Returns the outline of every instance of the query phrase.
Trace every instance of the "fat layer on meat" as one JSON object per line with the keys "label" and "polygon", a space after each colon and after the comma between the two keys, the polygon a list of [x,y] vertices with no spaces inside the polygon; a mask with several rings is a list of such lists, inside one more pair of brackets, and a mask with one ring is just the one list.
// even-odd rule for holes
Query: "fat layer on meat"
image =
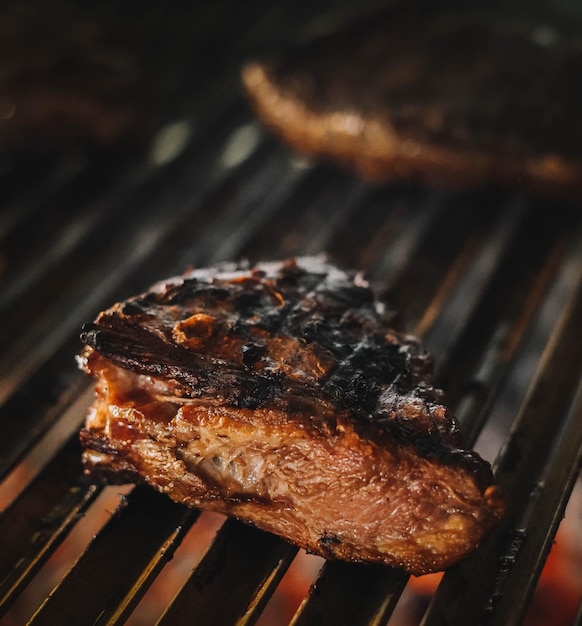
{"label": "fat layer on meat", "polygon": [[113,481],[143,481],[185,504],[235,516],[324,557],[397,566],[417,575],[446,568],[475,549],[502,512],[502,503],[488,464],[472,451],[465,449],[454,416],[443,404],[442,392],[432,386],[429,358],[415,339],[393,329],[392,318],[361,276],[344,273],[320,257],[259,264],[251,268],[240,264],[196,271],[155,286],[150,292],[111,307],[85,328],[82,337],[87,346],[79,359],[82,368],[97,379],[95,401],[81,434],[86,471]]}

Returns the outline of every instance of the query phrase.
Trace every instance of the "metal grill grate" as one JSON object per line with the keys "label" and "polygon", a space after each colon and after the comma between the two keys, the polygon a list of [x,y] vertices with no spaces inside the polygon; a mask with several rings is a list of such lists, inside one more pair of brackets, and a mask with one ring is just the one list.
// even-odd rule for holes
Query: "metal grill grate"
{"label": "metal grill grate", "polygon": [[[141,6],[136,34],[126,40],[152,65],[151,124],[129,148],[53,148],[36,156],[4,154],[0,203],[0,471],[4,492],[15,491],[0,518],[0,614],[14,621],[14,603],[44,574],[43,565],[98,502],[102,490],[82,477],[76,433],[91,397],[87,382],[75,367],[79,327],[101,309],[191,265],[201,266],[225,259],[269,259],[326,251],[343,266],[362,268],[387,291],[410,329],[420,334],[438,363],[438,383],[445,388],[469,439],[491,459],[512,504],[509,514],[480,552],[446,574],[421,620],[423,625],[518,624],[522,620],[576,480],[582,450],[582,279],[582,214],[577,204],[495,191],[454,193],[408,185],[369,186],[341,171],[298,160],[257,125],[238,92],[237,72],[243,58],[269,45],[283,33],[321,22],[333,7],[306,3],[224,3],[176,8],[160,59],[146,36],[161,16],[158,7]],[[52,593],[27,610],[33,624],[124,624],[188,533],[197,533],[200,515],[141,487],[126,494]],[[297,552],[281,540],[228,520],[160,619],[159,624],[255,624]],[[373,625],[386,624],[409,581],[402,572],[327,562],[291,622],[295,626],[330,624]],[[22,483],[18,470],[41,455],[37,474]]]}

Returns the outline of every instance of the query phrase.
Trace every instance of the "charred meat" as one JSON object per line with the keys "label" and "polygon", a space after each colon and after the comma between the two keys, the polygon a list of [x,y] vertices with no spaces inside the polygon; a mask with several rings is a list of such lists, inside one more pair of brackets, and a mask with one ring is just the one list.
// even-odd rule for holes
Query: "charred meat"
{"label": "charred meat", "polygon": [[543,192],[579,192],[581,188],[582,146],[582,41],[579,21],[558,15],[548,3],[513,9],[506,3],[416,2],[394,2],[389,8],[348,27],[281,51],[271,58],[250,62],[243,68],[243,81],[250,101],[261,120],[298,151],[338,162],[373,180],[412,179],[456,187],[490,184],[517,185]]}
{"label": "charred meat", "polygon": [[474,551],[501,513],[500,498],[488,464],[472,451],[465,449],[454,417],[443,404],[442,392],[432,386],[429,357],[414,338],[393,329],[392,317],[360,275],[345,273],[318,256],[284,261],[196,270],[153,287],[151,291],[113,306],[84,328],[82,338],[86,346],[79,360],[82,368],[97,379],[96,398],[81,435],[87,472],[114,481],[142,481],[190,506],[225,513],[279,535],[313,553],[329,558],[398,566],[417,575],[445,568]]}

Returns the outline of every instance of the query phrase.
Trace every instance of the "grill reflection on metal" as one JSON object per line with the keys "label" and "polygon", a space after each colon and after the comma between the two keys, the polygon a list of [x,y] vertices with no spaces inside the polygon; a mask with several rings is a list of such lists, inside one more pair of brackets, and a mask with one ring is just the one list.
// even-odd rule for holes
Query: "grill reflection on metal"
{"label": "grill reflection on metal", "polygon": [[[224,523],[185,509],[146,489],[103,489],[88,482],[81,472],[76,434],[92,394],[75,364],[79,326],[105,307],[189,266],[248,257],[253,261],[326,251],[342,266],[363,268],[389,295],[409,328],[420,334],[436,358],[438,383],[445,388],[470,442],[492,460],[511,505],[507,517],[477,555],[445,574],[430,602],[402,572],[326,562],[290,622],[296,626],[314,624],[374,625],[416,623],[401,609],[417,596],[416,624],[517,624],[527,614],[526,624],[534,624],[528,606],[576,480],[582,445],[582,400],[579,387],[582,356],[582,215],[576,204],[497,191],[455,193],[409,185],[368,186],[348,174],[292,156],[257,125],[238,93],[237,73],[241,58],[294,24],[309,20],[313,7],[304,2],[287,11],[256,2],[242,15],[210,10],[205,26],[224,34],[225,20],[241,29],[212,67],[190,55],[197,82],[159,122],[148,147],[131,154],[55,152],[3,174],[4,192],[0,200],[1,287],[0,294],[0,499],[6,507],[0,518],[0,612],[9,623],[120,624],[138,616],[156,587],[197,535],[205,537],[203,553],[191,555],[175,586],[176,598],[156,609],[161,624],[267,624],[271,597],[286,573],[305,557],[283,541],[230,521]],[[63,552],[75,552],[69,570],[59,574],[55,589],[46,588],[47,570]],[[582,592],[573,584],[555,602],[567,605]],[[92,529],[83,544],[74,539],[83,524]],[[199,50],[214,51],[211,36]]]}

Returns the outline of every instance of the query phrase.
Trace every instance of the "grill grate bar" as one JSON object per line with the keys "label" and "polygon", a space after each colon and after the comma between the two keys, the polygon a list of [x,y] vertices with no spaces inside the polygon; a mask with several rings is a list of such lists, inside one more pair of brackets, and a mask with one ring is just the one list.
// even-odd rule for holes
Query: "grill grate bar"
{"label": "grill grate bar", "polygon": [[[522,291],[524,295],[513,302],[508,298],[507,302],[511,304],[511,316],[504,311],[498,314],[499,321],[495,329],[490,329],[487,347],[480,363],[474,365],[473,375],[465,378],[464,387],[457,383],[458,399],[455,405],[465,436],[471,444],[475,443],[483,426],[493,422],[492,403],[505,404],[505,400],[499,399],[503,392],[503,384],[518,354],[524,351],[523,345],[527,340],[527,335],[536,311],[542,304],[551,282],[557,275],[560,258],[556,245],[543,260],[543,265],[538,268],[536,263],[542,259],[526,258],[532,276],[521,276],[518,289],[513,288],[513,292]],[[478,330],[464,333],[469,338],[479,331],[479,336],[483,336],[483,326]],[[492,389],[487,396],[483,390]],[[534,359],[539,357],[537,352],[533,355]],[[451,384],[457,382],[452,379]],[[479,313],[484,313],[482,308]]]}
{"label": "grill grate bar", "polygon": [[82,514],[99,494],[100,488],[83,478],[80,465],[80,446],[76,434],[59,452],[40,474],[0,517],[0,536],[4,537],[0,545],[0,618],[23,589],[58,546]]}
{"label": "grill grate bar", "polygon": [[[453,286],[457,284],[458,274],[454,270],[458,265],[468,241],[475,240],[480,246],[485,215],[488,209],[490,221],[497,214],[498,208],[482,204],[472,208],[471,217],[467,215],[467,199],[439,193],[434,194],[428,193],[426,198],[417,201],[417,206],[411,211],[407,211],[408,219],[400,227],[395,244],[385,242],[386,256],[378,259],[373,276],[386,283],[397,310],[401,312],[409,327],[421,329],[421,325],[428,326],[425,317],[430,305],[435,303],[443,284],[451,283],[450,276],[454,276]],[[395,247],[401,250],[397,253],[393,252]],[[472,254],[467,262],[473,262]],[[410,289],[410,285],[415,285],[415,289]]]}
{"label": "grill grate bar", "polygon": [[[178,506],[161,494],[149,489],[136,487],[122,502],[109,521],[95,537],[88,548],[31,619],[30,624],[39,625],[69,624],[74,625],[121,623],[133,609],[155,577],[172,556],[174,550],[199,515],[199,511]],[[91,594],[84,592],[89,586]]]}
{"label": "grill grate bar", "polygon": [[[551,454],[551,460],[546,467],[538,482],[539,488],[532,493],[532,501],[517,526],[528,530],[517,538],[525,542],[520,545],[514,560],[513,554],[504,558],[492,597],[494,601],[494,611],[490,624],[502,626],[521,623],[535,586],[553,542],[582,463],[582,386],[580,386],[572,408],[559,435],[559,440]],[[515,542],[511,548],[517,548]]]}
{"label": "grill grate bar", "polygon": [[185,626],[193,623],[208,626],[222,626],[235,623],[239,626],[253,625],[297,552],[296,548],[279,538],[242,524],[234,519],[228,519],[223,525],[211,547],[159,621],[157,626]]}
{"label": "grill grate bar", "polygon": [[78,351],[80,341],[75,337],[59,348],[39,370],[30,376],[0,407],[0,421],[3,425],[5,437],[0,440],[0,478],[4,477],[22,457],[59,418],[87,386],[71,357]]}
{"label": "grill grate bar", "polygon": [[406,573],[392,569],[368,567],[354,564],[335,562],[326,562],[292,621],[291,626],[382,626],[392,613],[409,578]]}
{"label": "grill grate bar", "polygon": [[[439,237],[439,231],[444,225],[439,219],[446,204],[446,197],[438,192],[434,194],[428,194],[418,202],[417,207],[411,211],[406,211],[404,219],[398,226],[398,235],[388,245],[384,244],[382,253],[373,265],[373,277],[383,281],[391,286],[403,281],[403,277],[407,272],[416,271],[420,272],[422,268],[413,268],[413,257],[420,246],[427,250],[429,240],[437,241]],[[402,306],[406,308],[406,304],[402,302],[402,294],[398,294],[398,309]],[[407,308],[407,319],[412,312]],[[429,234],[434,232],[434,238]],[[433,229],[438,229],[435,234]]]}
{"label": "grill grate bar", "polygon": [[[474,243],[473,253],[469,263],[465,263],[462,252],[459,257],[460,263],[452,270],[452,274],[457,277],[457,282],[445,297],[438,294],[438,319],[434,319],[434,313],[430,312],[431,306],[427,308],[428,316],[425,314],[416,327],[419,334],[424,328],[423,339],[428,349],[435,355],[441,355],[436,365],[437,375],[451,397],[452,387],[450,382],[446,380],[447,363],[456,363],[455,347],[464,335],[469,337],[473,354],[481,353],[475,346],[476,342],[480,342],[472,328],[480,310],[488,299],[494,301],[494,306],[498,307],[506,290],[499,289],[503,277],[514,278],[510,265],[506,259],[512,250],[520,247],[516,232],[524,230],[524,207],[522,202],[520,207],[513,204],[506,205],[503,212],[492,218],[490,226],[479,233],[480,241]],[[446,279],[440,283],[449,286],[455,281]],[[456,268],[460,264],[463,268],[462,274],[457,275]],[[427,318],[434,321],[427,329]],[[488,337],[487,333],[481,332],[481,336]]]}

